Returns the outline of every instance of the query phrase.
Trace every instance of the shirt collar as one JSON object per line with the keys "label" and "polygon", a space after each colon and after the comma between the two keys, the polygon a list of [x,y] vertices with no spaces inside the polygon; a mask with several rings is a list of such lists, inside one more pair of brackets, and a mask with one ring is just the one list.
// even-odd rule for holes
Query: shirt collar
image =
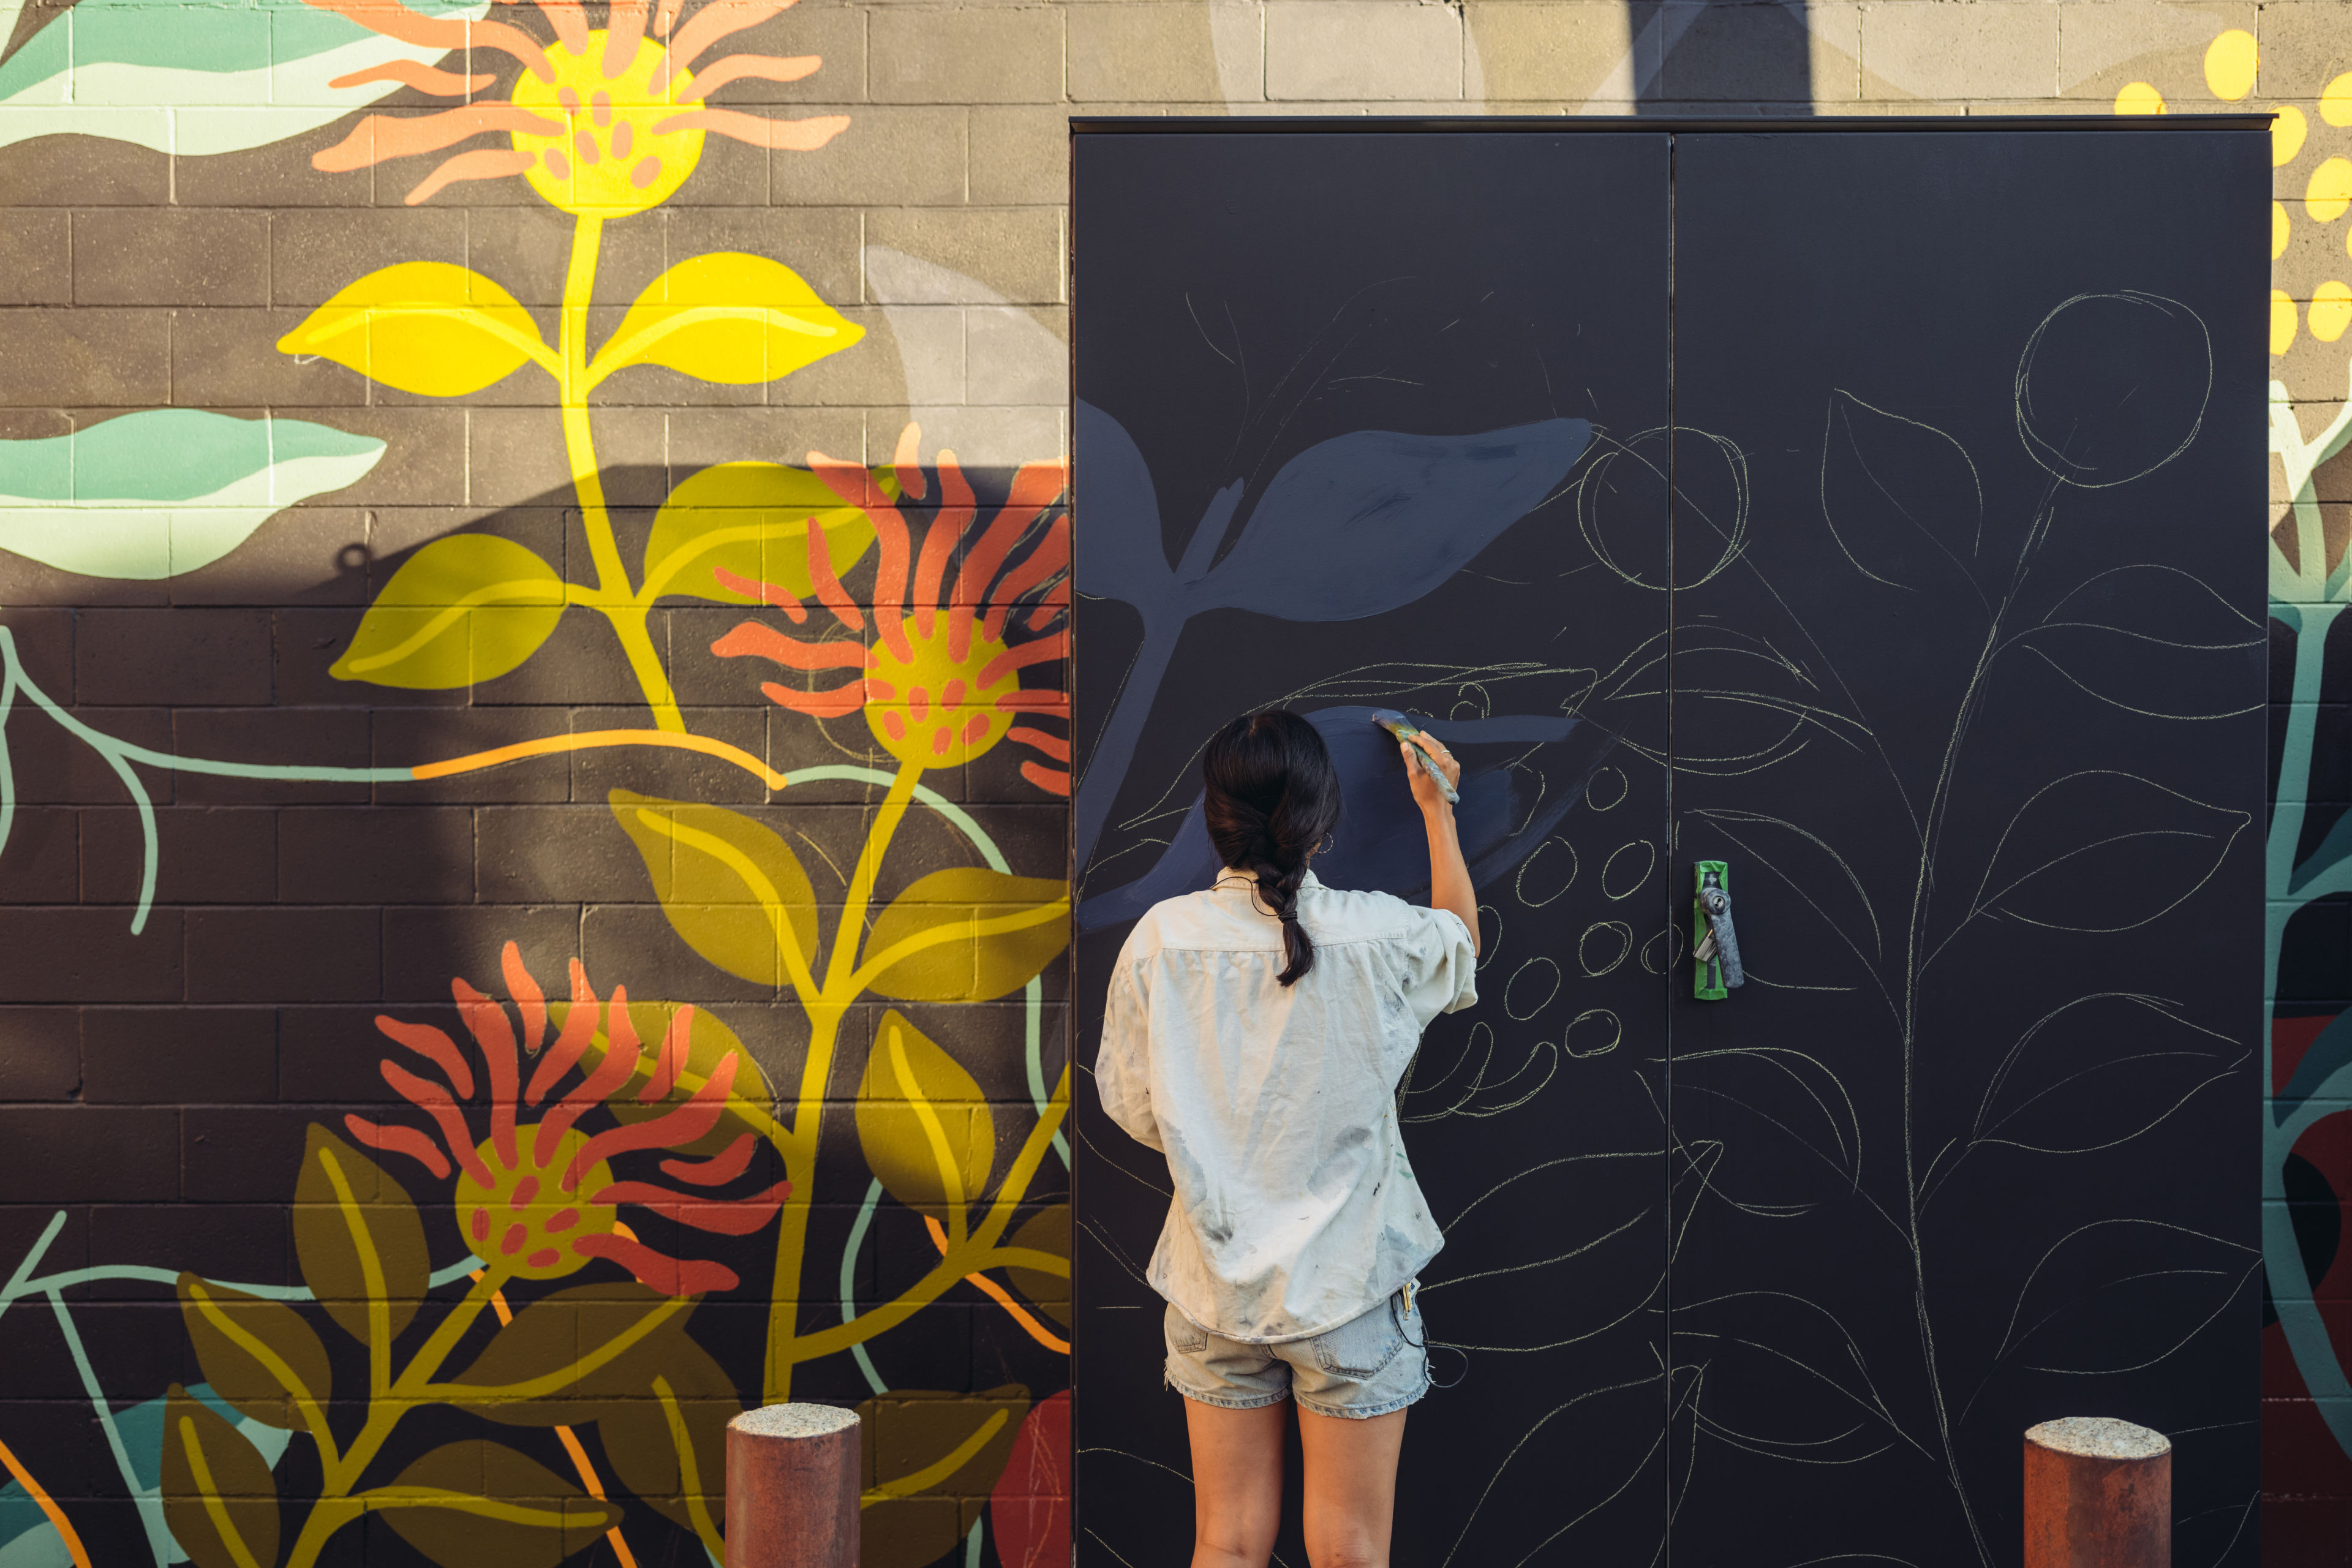
{"label": "shirt collar", "polygon": [[[1221,871],[1213,887],[1213,890],[1232,889],[1255,890],[1255,879],[1247,872],[1228,868]],[[1321,889],[1323,886],[1309,868],[1303,875],[1300,886],[1300,891]]]}

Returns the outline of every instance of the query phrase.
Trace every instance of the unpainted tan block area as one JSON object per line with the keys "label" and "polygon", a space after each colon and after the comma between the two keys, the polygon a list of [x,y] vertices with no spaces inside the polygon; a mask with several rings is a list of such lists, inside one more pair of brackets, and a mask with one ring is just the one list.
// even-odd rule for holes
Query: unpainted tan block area
{"label": "unpainted tan block area", "polygon": [[1414,0],[1271,0],[1266,8],[1266,99],[1308,102],[1457,100],[1462,96],[1462,18],[1449,6],[1423,5]]}
{"label": "unpainted tan block area", "polygon": [[1862,45],[1860,94],[1863,98],[1960,100],[2053,97],[2056,91],[2060,5],[2049,0],[1891,0],[1866,7],[1861,16]]}
{"label": "unpainted tan block area", "polygon": [[875,13],[869,19],[869,88],[875,101],[903,103],[1029,103],[1055,101],[1063,98],[1064,14],[1061,7],[1004,7],[956,10],[894,8]]}

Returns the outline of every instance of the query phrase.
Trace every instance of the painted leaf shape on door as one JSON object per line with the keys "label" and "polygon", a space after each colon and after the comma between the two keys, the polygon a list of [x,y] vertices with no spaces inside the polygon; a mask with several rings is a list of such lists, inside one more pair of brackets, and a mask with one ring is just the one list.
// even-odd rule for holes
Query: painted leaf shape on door
{"label": "painted leaf shape on door", "polygon": [[535,359],[551,367],[553,361],[533,318],[503,286],[472,269],[445,262],[410,261],[380,269],[350,283],[277,343],[280,353],[325,357],[394,389],[429,396],[459,396],[483,389]]}
{"label": "painted leaf shape on door", "polygon": [[721,569],[745,579],[775,584],[803,599],[813,593],[807,533],[812,526],[821,531],[827,563],[836,580],[848,572],[874,543],[874,528],[863,510],[845,506],[816,476],[804,469],[761,461],[713,465],[688,478],[671,491],[656,514],[645,551],[644,591],[649,597],[675,595],[746,605],[761,601],[725,585],[715,574]]}
{"label": "painted leaf shape on door", "polygon": [[418,1457],[388,1485],[372,1489],[371,1505],[405,1542],[446,1568],[551,1568],[593,1543],[620,1518],[620,1511],[527,1457],[494,1440],[476,1439],[448,1443]]}
{"label": "painted leaf shape on door", "polygon": [[856,1406],[863,1429],[862,1568],[926,1568],[959,1544],[970,1526],[961,1510],[930,1500],[986,1496],[1003,1474],[1030,1402],[1026,1386],[1009,1384],[970,1394],[898,1389]]}
{"label": "painted leaf shape on door", "polygon": [[796,855],[777,833],[747,816],[715,805],[669,801],[615,789],[607,796],[612,810],[644,859],[656,898],[677,934],[702,957],[729,973],[762,984],[791,984],[793,970],[782,959],[788,950],[814,969],[819,937],[814,890]]}
{"label": "painted leaf shape on door", "polygon": [[1992,909],[2027,923],[2053,930],[2108,932],[2132,930],[2154,921],[2196,893],[2212,877],[2235,837],[2252,824],[2249,813],[2206,804],[2136,774],[2112,770],[2082,770],[2041,787],[2018,808],[2004,830],[1970,906],[1970,916]]}
{"label": "painted leaf shape on door", "polygon": [[1039,1402],[1023,1423],[1004,1468],[991,1496],[989,1517],[998,1560],[1006,1568],[1058,1568],[1070,1561],[1071,1449],[1070,1391],[1065,1389]]}
{"label": "painted leaf shape on door", "polygon": [[1974,584],[1983,524],[1983,496],[1977,468],[1960,443],[1937,427],[1874,406],[1840,388],[1831,394],[1821,468],[1822,506],[1829,527],[1847,557],[1863,575],[1884,585],[1927,594],[1957,587],[1967,597],[1982,599],[1963,584]]}
{"label": "painted leaf shape on door", "polygon": [[994,1162],[995,1134],[992,1113],[972,1075],[893,1008],[878,1023],[858,1091],[856,1118],[861,1150],[870,1171],[896,1201],[942,1221],[983,1195]]}
{"label": "painted leaf shape on door", "polygon": [[526,546],[490,534],[457,534],[429,542],[400,566],[363,617],[351,645],[329,669],[336,679],[411,689],[451,689],[493,679],[520,666],[552,635],[563,610],[568,587],[559,574]]}
{"label": "painted leaf shape on door", "polygon": [[864,949],[869,988],[892,999],[933,1002],[991,1000],[1004,995],[1034,977],[1067,944],[1069,929],[1067,886],[1059,879],[1017,877],[983,868],[957,868],[924,875],[893,900],[875,920]]}
{"label": "painted leaf shape on door", "polygon": [[421,1217],[407,1191],[394,1177],[324,1127],[313,1122],[308,1129],[308,1147],[297,1184],[291,1222],[297,1259],[304,1282],[333,1322],[363,1345],[375,1343],[379,1336],[396,1337],[413,1321],[428,1287],[431,1268]]}
{"label": "painted leaf shape on door", "polygon": [[277,1563],[280,1527],[280,1500],[270,1466],[237,1428],[175,1384],[167,1390],[161,1476],[165,1524],[196,1568],[244,1568]]}
{"label": "painted leaf shape on door", "polygon": [[860,342],[865,331],[828,306],[802,278],[777,261],[742,253],[713,251],[669,268],[640,294],[590,369],[593,380],[632,365],[658,365],[706,381],[734,384],[760,384],[780,378]]}
{"label": "painted leaf shape on door", "polygon": [[183,1273],[177,1284],[183,1315],[197,1361],[211,1389],[242,1415],[282,1430],[302,1426],[301,1405],[308,1402],[323,1412],[331,1395],[331,1369],[327,1352],[312,1327],[293,1309]]}
{"label": "painted leaf shape on door", "polygon": [[[0,66],[0,147],[45,137],[71,134],[111,139],[180,156],[206,156],[265,146],[307,133],[400,89],[400,80],[380,68],[401,62],[427,67],[442,59],[446,49],[386,37],[325,7],[230,9],[192,3],[153,5],[136,0],[79,0],[69,24],[61,9]],[[408,0],[407,8],[427,16],[476,20],[488,11],[488,4],[447,4],[446,0]],[[19,7],[5,3],[0,18],[14,18]]]}
{"label": "painted leaf shape on door", "polygon": [[173,408],[127,413],[61,437],[0,442],[0,549],[67,571],[110,579],[159,580],[195,570],[228,555],[273,515],[312,496],[350,486],[373,469],[386,449],[383,442],[310,422],[279,417],[239,418],[202,410]]}

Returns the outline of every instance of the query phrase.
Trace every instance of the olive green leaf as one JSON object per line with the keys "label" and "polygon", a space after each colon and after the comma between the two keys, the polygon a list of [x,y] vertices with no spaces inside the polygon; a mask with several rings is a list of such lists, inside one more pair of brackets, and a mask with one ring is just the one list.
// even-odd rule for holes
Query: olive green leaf
{"label": "olive green leaf", "polygon": [[973,1078],[894,1008],[878,1024],[858,1093],[855,1115],[861,1148],[869,1169],[896,1200],[936,1218],[948,1219],[982,1194],[994,1162],[995,1140],[992,1114]]}
{"label": "olive green leaf", "polygon": [[[1025,1386],[1012,1384],[974,1394],[896,1391],[859,1405],[863,1447],[862,1568],[922,1568],[944,1556],[970,1529],[978,1507],[1001,1478],[1030,1400]],[[917,1501],[933,1493],[968,1500],[962,1510],[942,1507],[936,1501]]]}
{"label": "olive green leaf", "polygon": [[[1043,1252],[1067,1261],[1071,1248],[1071,1207],[1066,1203],[1045,1207],[1020,1226],[1005,1244],[1008,1247]],[[1066,1269],[1059,1274],[1013,1266],[1005,1270],[1015,1288],[1034,1305],[1065,1328],[1070,1324],[1070,1283]]]}
{"label": "olive green leaf", "polygon": [[304,1405],[322,1417],[331,1394],[331,1371],[326,1350],[308,1322],[289,1307],[205,1281],[194,1274],[182,1273],[177,1289],[187,1330],[205,1378],[217,1395],[241,1415],[271,1426],[290,1429],[305,1425]]}
{"label": "olive green leaf", "polygon": [[807,470],[762,462],[733,462],[703,468],[674,488],[657,512],[645,548],[642,594],[647,600],[672,594],[742,605],[760,602],[721,584],[714,574],[720,568],[744,579],[772,584],[803,598],[813,593],[807,538],[810,528],[820,530],[829,567],[836,579],[847,573],[875,542],[874,527],[863,510],[845,505],[822,479]]}
{"label": "olive green leaf", "polygon": [[329,670],[337,679],[412,689],[448,689],[492,679],[517,668],[542,645],[559,623],[569,588],[556,571],[528,548],[509,540],[484,534],[455,534],[428,542],[400,566],[364,616],[350,647]]}
{"label": "olive green leaf", "polygon": [[[640,1001],[633,997],[628,1008],[631,1023],[646,1047],[641,1069],[608,1100],[608,1107],[621,1122],[643,1121],[666,1114],[702,1088],[726,1058],[731,1054],[736,1064],[724,1113],[711,1130],[699,1138],[673,1146],[679,1155],[708,1158],[730,1147],[745,1131],[765,1131],[774,1100],[763,1073],[734,1031],[705,1006],[694,1005],[688,1026],[686,1060],[667,1093],[648,1102],[638,1098],[658,1068],[658,1050],[677,1014],[690,1005],[659,1001]],[[591,1050],[600,1060],[604,1039],[600,1034]]]}
{"label": "olive green leaf", "polygon": [[295,1195],[292,1226],[298,1263],[307,1286],[336,1324],[362,1343],[388,1345],[414,1318],[428,1287],[431,1269],[422,1222],[406,1189],[363,1154],[319,1124],[313,1122]]}
{"label": "olive green leaf", "polygon": [[162,1458],[162,1481],[165,1523],[196,1568],[275,1568],[279,1540],[280,1503],[269,1464],[240,1430],[173,1384],[167,1391]]}
{"label": "olive green leaf", "polygon": [[505,1425],[529,1426],[583,1424],[596,1419],[609,1402],[633,1394],[646,1397],[652,1373],[670,1361],[694,1304],[633,1283],[567,1288],[535,1300],[497,1332],[466,1371],[442,1386],[448,1402]]}
{"label": "olive green leaf", "polygon": [[371,1511],[382,1512],[394,1532],[445,1568],[556,1568],[564,1559],[593,1544],[621,1516],[619,1508],[593,1499],[535,1461],[500,1444],[477,1438],[446,1444],[418,1458],[390,1484],[360,1495]]}
{"label": "olive green leaf", "polygon": [[1067,946],[1069,924],[1067,885],[1057,879],[1017,877],[982,868],[960,868],[932,873],[918,879],[877,916],[864,949],[868,988],[892,999],[936,1002],[992,1000],[1024,985]]}
{"label": "olive green leaf", "polygon": [[727,973],[763,984],[789,984],[815,965],[819,936],[814,890],[800,862],[780,836],[748,817],[715,805],[667,801],[615,789],[609,795],[611,809],[643,857],[656,897],[677,934],[702,957]]}
{"label": "olive green leaf", "polygon": [[709,1353],[681,1331],[666,1336],[656,1352],[633,1359],[625,1370],[637,1377],[635,1386],[617,1391],[597,1417],[597,1431],[620,1486],[676,1522],[693,1531],[722,1556],[718,1521],[724,1517],[726,1426],[742,1410],[731,1379]]}

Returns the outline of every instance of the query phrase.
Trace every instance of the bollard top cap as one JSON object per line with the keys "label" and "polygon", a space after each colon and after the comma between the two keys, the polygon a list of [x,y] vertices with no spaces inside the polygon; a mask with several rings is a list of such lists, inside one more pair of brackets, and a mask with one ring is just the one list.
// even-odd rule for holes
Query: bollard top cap
{"label": "bollard top cap", "polygon": [[2049,1421],[2032,1427],[2025,1435],[2027,1441],[2063,1454],[2110,1460],[2147,1460],[2170,1453],[2171,1444],[2164,1435],[2134,1424],[2112,1418],[2076,1416]]}
{"label": "bollard top cap", "polygon": [[818,1404],[799,1402],[772,1405],[742,1413],[730,1421],[729,1427],[753,1436],[779,1438],[806,1438],[823,1436],[859,1425],[859,1417],[855,1410]]}

